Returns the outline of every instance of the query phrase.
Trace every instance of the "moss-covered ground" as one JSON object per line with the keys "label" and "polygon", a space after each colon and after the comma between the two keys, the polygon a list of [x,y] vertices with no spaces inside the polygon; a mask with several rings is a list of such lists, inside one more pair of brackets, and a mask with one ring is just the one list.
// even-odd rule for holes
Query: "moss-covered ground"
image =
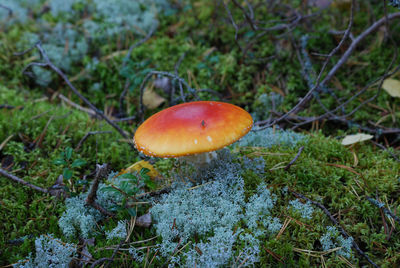
{"label": "moss-covered ground", "polygon": [[[14,1],[28,11],[23,19],[19,17],[22,11],[15,9],[11,16],[0,7],[0,127],[0,161],[2,169],[30,183],[46,189],[54,185],[60,175],[64,176],[63,187],[72,197],[86,191],[94,177],[96,164],[106,163],[117,172],[141,160],[143,156],[131,147],[131,139],[127,140],[103,120],[71,105],[61,99],[59,94],[82,107],[86,106],[53,71],[46,74],[34,69],[24,69],[29,63],[41,60],[36,49],[21,56],[13,54],[29,48],[33,44],[26,34],[33,33],[41,39],[43,45],[55,42],[54,28],[58,25],[76,31],[77,35],[67,36],[67,32],[57,33],[63,45],[61,63],[71,59],[70,65],[63,70],[77,89],[112,120],[122,117],[136,116],[116,123],[131,137],[140,123],[140,86],[149,71],[163,71],[179,75],[195,90],[201,100],[220,100],[238,105],[249,111],[256,121],[264,119],[289,110],[305,95],[323,63],[324,56],[338,44],[340,37],[328,31],[347,28],[351,1],[334,1],[327,9],[305,4],[312,1],[282,1],[281,5],[264,6],[263,1],[254,1],[254,15],[262,21],[281,22],[295,11],[307,14],[318,14],[288,31],[273,31],[258,38],[245,54],[242,49],[259,33],[249,26],[240,28],[235,41],[235,29],[222,2],[226,3],[234,20],[245,25],[242,11],[230,1],[154,1],[153,8],[141,3],[138,13],[154,9],[158,26],[152,36],[129,52],[129,47],[146,36],[146,31],[125,27],[112,34],[103,29],[92,35],[83,25],[92,20],[105,30],[114,22],[103,22],[101,16],[91,10],[89,6],[103,1],[71,1],[70,9],[56,14],[51,1],[21,1]],[[400,163],[396,158],[399,154],[399,133],[385,136],[375,136],[373,140],[390,148],[385,151],[369,140],[346,147],[340,143],[344,136],[358,132],[359,125],[382,129],[400,127],[400,98],[392,97],[383,90],[379,96],[350,115],[346,124],[329,123],[305,125],[295,130],[306,136],[294,146],[230,146],[231,153],[241,162],[244,156],[253,159],[260,157],[266,161],[261,173],[242,166],[245,196],[249,199],[263,182],[277,199],[270,215],[279,219],[282,224],[281,232],[263,237],[256,267],[367,266],[371,264],[353,248],[349,255],[338,253],[338,249],[325,250],[320,239],[334,223],[323,210],[315,206],[310,218],[304,218],[299,211],[288,209],[289,202],[298,198],[299,193],[324,206],[366,255],[380,267],[400,267],[400,223],[384,212],[384,207],[396,215],[400,209]],[[26,259],[30,252],[35,252],[35,239],[44,234],[52,234],[64,242],[80,244],[79,237],[66,237],[57,223],[66,209],[64,200],[32,189],[0,176],[0,267],[6,266]],[[367,37],[328,85],[334,94],[322,93],[298,115],[309,117],[324,113],[321,103],[331,110],[338,105],[334,99],[344,101],[385,72],[397,51],[395,44],[400,42],[400,25],[397,20],[390,26],[390,38],[382,28]],[[112,258],[111,267],[167,266],[171,259],[149,249],[163,241],[159,236],[148,242],[133,243],[156,237],[154,223],[150,228],[134,227],[128,240],[131,244],[123,244]],[[151,204],[138,202],[135,211],[120,209],[116,216],[103,218],[92,235],[96,241],[87,247],[90,257],[87,266],[99,259],[112,256],[120,240],[106,238],[106,232],[117,226],[119,220],[128,220],[130,227],[136,218],[148,212]],[[383,1],[357,2],[352,33],[356,36],[384,13]],[[150,159],[152,163],[163,176],[163,182],[141,185],[146,191],[159,190],[169,183],[181,168],[176,160]],[[151,80],[145,88],[155,90],[163,102],[145,110],[145,118],[173,103],[182,102],[177,81],[170,81],[176,89],[171,101],[169,88],[153,88]],[[344,113],[348,113],[376,93],[378,86],[376,82],[346,107]],[[77,59],[73,59],[73,40],[84,40],[87,46]],[[247,262],[235,263],[235,259],[248,245],[238,242],[233,249],[235,253],[230,265],[245,266]],[[143,262],[136,261],[127,250],[132,245],[144,252]],[[303,70],[298,57],[308,55],[311,66],[308,73]],[[121,108],[119,97],[127,84],[129,88]],[[89,132],[101,132],[90,136],[80,144],[81,139]],[[174,256],[189,250],[181,245]],[[194,100],[185,87],[186,101]],[[395,7],[387,6],[389,13],[399,12]],[[247,228],[244,220],[234,228]],[[349,43],[332,60],[336,62]],[[291,168],[284,168],[297,156]],[[26,75],[22,71],[32,71],[33,77]],[[391,70],[400,62],[396,57]],[[284,122],[279,128],[292,127]],[[75,261],[85,259],[82,253]],[[399,79],[400,75],[395,73],[393,79]],[[194,244],[201,238],[193,237]],[[238,1],[245,7],[245,1]]]}

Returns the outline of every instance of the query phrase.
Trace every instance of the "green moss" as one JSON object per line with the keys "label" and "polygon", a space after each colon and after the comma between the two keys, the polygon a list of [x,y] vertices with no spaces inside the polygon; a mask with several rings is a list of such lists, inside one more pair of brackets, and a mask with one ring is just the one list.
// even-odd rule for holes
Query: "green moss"
{"label": "green moss", "polygon": [[[12,109],[0,109],[0,140],[4,141],[11,136],[0,153],[0,158],[11,157],[5,165],[10,167],[9,171],[21,178],[31,183],[44,188],[50,187],[62,172],[63,167],[54,164],[60,153],[67,147],[75,147],[87,132],[101,130],[111,131],[110,138],[91,136],[85,142],[73,155],[74,159],[78,158],[85,159],[88,164],[83,168],[76,169],[72,178],[72,182],[81,179],[84,174],[88,174],[95,163],[110,163],[111,167],[118,170],[136,161],[136,153],[132,151],[126,142],[119,142],[119,135],[109,127],[100,121],[95,121],[86,114],[55,102],[51,103],[46,100],[34,101],[41,95],[22,93],[2,87],[0,87],[0,102],[16,107]],[[10,245],[8,241],[20,238],[26,235],[39,236],[44,233],[53,233],[60,236],[58,225],[58,218],[63,209],[63,202],[37,192],[3,178],[0,182],[1,196],[1,216],[4,220],[1,224],[4,231],[0,237],[0,242],[5,248],[2,254],[2,260],[9,260],[4,265],[22,258],[31,252],[34,239],[27,239],[24,246]],[[72,185],[65,181],[63,182],[73,191]],[[42,143],[37,142],[43,133]],[[44,130],[47,123],[49,123],[46,132]]]}
{"label": "green moss", "polygon": [[[116,115],[119,108],[119,98],[127,78],[131,84],[125,103],[128,115],[136,115],[139,105],[139,87],[146,74],[152,70],[173,72],[180,57],[185,54],[177,73],[195,89],[206,88],[213,89],[230,101],[256,113],[260,120],[268,118],[269,113],[258,99],[261,95],[279,91],[284,96],[282,102],[275,106],[277,111],[287,111],[303,97],[309,89],[297,57],[297,50],[303,36],[308,35],[309,39],[306,49],[315,73],[322,67],[324,57],[315,54],[329,53],[339,42],[340,36],[330,34],[329,30],[347,28],[349,14],[347,4],[334,6],[300,24],[287,35],[276,32],[262,36],[248,49],[246,56],[238,45],[244,47],[253,41],[258,32],[243,24],[243,13],[231,3],[227,3],[234,19],[241,27],[236,41],[235,32],[224,7],[209,1],[178,1],[182,5],[173,16],[159,15],[160,26],[151,38],[133,50],[125,68],[121,68],[130,45],[140,40],[135,36],[103,40],[90,40],[90,49],[82,61],[73,63],[68,74],[76,87],[98,107]],[[289,190],[297,191],[324,205],[371,258],[383,267],[393,267],[399,264],[400,238],[395,229],[388,240],[380,210],[364,198],[368,195],[378,199],[394,212],[399,210],[400,165],[390,155],[366,142],[349,148],[341,145],[335,137],[346,135],[337,125],[327,123],[319,133],[312,133],[308,141],[291,148],[276,146],[269,148],[242,148],[236,152],[239,156],[262,157],[266,160],[265,173],[261,174],[245,169],[242,173],[247,198],[253,194],[260,183],[265,182],[278,199],[271,215],[290,222],[280,236],[262,242],[260,266],[322,266],[321,258],[308,255],[298,249],[321,251],[320,237],[332,223],[320,209],[315,208],[312,220],[301,219],[299,214],[287,209],[289,202],[296,198]],[[3,168],[29,182],[44,188],[50,187],[66,167],[54,163],[66,148],[74,148],[72,158],[85,160],[86,164],[73,170],[71,181],[63,181],[73,194],[79,193],[84,187],[79,181],[92,172],[96,163],[109,163],[116,172],[139,160],[137,153],[107,124],[61,102],[54,93],[60,92],[78,104],[83,105],[68,89],[60,78],[54,79],[48,88],[38,87],[33,80],[21,74],[25,65],[38,59],[31,58],[34,52],[18,57],[12,53],[28,48],[28,44],[22,41],[24,33],[40,33],[44,29],[34,19],[39,18],[40,9],[34,8],[28,23],[4,27],[0,34],[0,104],[12,105],[12,109],[0,109],[0,144],[7,139],[0,153],[0,160]],[[35,237],[48,233],[62,237],[57,221],[64,209],[63,202],[2,178],[0,182],[0,216],[3,220],[0,224],[1,265],[7,265],[25,257],[33,250]],[[380,30],[365,39],[328,85],[341,100],[345,100],[384,72],[395,54],[395,48],[390,40],[380,39],[384,33]],[[383,90],[371,106],[365,105],[348,119],[364,126],[382,119],[381,124],[386,127],[398,127],[399,112],[392,108],[400,106],[400,99],[391,97]],[[383,3],[373,1],[358,3],[352,33],[356,36],[383,14]],[[110,257],[113,251],[103,248],[115,245],[119,241],[107,241],[103,232],[116,226],[118,220],[129,218],[129,214],[120,212],[115,218],[100,222],[95,246],[88,247],[94,258]],[[280,21],[286,16],[270,13],[266,5],[260,5],[254,10],[255,17],[267,21]],[[169,182],[177,169],[173,160],[159,160],[155,164]],[[50,27],[68,21],[78,28],[83,21],[72,21],[66,16],[55,17],[45,12],[41,17]],[[345,108],[347,113],[375,94],[377,86],[373,85]],[[154,229],[135,228],[131,237],[132,241],[144,240],[154,236]],[[306,116],[321,115],[324,111],[315,100],[300,114]],[[323,256],[326,266],[346,266],[345,262],[334,253]],[[339,105],[330,94],[319,93],[320,101],[331,110]],[[80,141],[88,131],[111,131],[111,133],[90,136],[79,149],[75,149]],[[115,265],[142,266],[124,254]],[[367,265],[366,260],[356,254],[348,260],[355,266]],[[86,19],[84,3],[74,6],[77,17]],[[305,149],[288,171],[283,169],[297,154],[300,145]],[[136,120],[131,124],[119,123],[124,130],[132,132],[140,122]],[[299,10],[305,8],[300,1],[282,1]],[[349,131],[358,131],[353,122],[342,126]],[[199,93],[201,99],[217,99],[208,93]],[[400,26],[392,22],[391,33],[399,32]],[[27,236],[22,243],[13,245],[10,241]],[[339,53],[332,58],[328,68],[340,59]],[[140,244],[136,247],[154,246],[157,241]],[[241,243],[235,249],[238,255],[245,248]],[[160,266],[167,260],[156,260],[152,264]],[[243,222],[236,227],[249,231]],[[146,118],[166,105],[153,111],[147,111]],[[393,34],[394,42],[399,43],[400,36]],[[139,212],[145,214],[147,207],[140,206]],[[165,99],[169,94],[156,89]],[[390,219],[386,216],[385,221],[391,228]],[[328,138],[323,136],[328,133],[334,137]],[[277,25],[269,22],[265,27]]]}

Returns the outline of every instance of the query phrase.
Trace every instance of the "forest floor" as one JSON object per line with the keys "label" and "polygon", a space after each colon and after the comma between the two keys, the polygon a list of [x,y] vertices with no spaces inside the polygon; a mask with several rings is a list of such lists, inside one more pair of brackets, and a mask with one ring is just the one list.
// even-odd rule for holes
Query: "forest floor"
{"label": "forest floor", "polygon": [[[202,267],[280,266],[284,267],[337,266],[400,267],[400,150],[400,59],[397,45],[400,41],[400,11],[398,1],[311,0],[305,1],[260,1],[121,0],[113,2],[105,0],[5,0],[0,5],[0,164],[0,267],[165,267],[169,266]],[[144,120],[157,112],[174,105],[197,100],[209,100],[227,102],[240,106],[253,116],[254,129],[239,141],[217,152],[219,158],[206,167],[198,168],[177,159],[150,158],[138,152],[133,143],[134,133]]]}

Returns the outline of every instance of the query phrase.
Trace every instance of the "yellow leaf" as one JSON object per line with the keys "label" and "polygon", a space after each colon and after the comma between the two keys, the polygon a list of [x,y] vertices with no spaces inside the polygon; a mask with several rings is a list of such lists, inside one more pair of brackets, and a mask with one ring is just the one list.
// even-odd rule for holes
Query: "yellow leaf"
{"label": "yellow leaf", "polygon": [[126,169],[121,170],[117,176],[119,176],[126,173],[139,172],[142,168],[146,168],[150,170],[147,174],[148,175],[153,179],[160,176],[159,172],[147,161],[143,160],[142,160],[140,161],[139,161],[130,166]]}
{"label": "yellow leaf", "polygon": [[349,10],[351,6],[351,0],[334,0],[332,4],[332,7],[336,8],[340,10]]}
{"label": "yellow leaf", "polygon": [[395,97],[400,97],[400,81],[395,79],[389,79],[391,78],[387,79],[386,79],[383,84],[382,87],[390,96]]}
{"label": "yellow leaf", "polygon": [[368,134],[358,133],[360,134],[351,135],[347,135],[342,141],[342,145],[349,145],[357,143],[364,141],[369,140],[373,138],[373,136]]}
{"label": "yellow leaf", "polygon": [[165,102],[165,98],[164,98],[158,94],[154,91],[153,86],[146,88],[143,94],[143,105],[150,109],[154,109],[161,105],[161,104]]}

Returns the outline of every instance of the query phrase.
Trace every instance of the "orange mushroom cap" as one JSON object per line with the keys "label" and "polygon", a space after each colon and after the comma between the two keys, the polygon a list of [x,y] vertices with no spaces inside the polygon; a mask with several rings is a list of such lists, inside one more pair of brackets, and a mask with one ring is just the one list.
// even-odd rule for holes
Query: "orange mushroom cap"
{"label": "orange mushroom cap", "polygon": [[146,155],[166,158],[183,156],[208,152],[220,149],[228,145],[233,143],[248,133],[252,127],[253,121],[251,115],[240,107],[227,103],[211,101],[196,101],[172,106],[153,115],[144,122],[137,130],[134,137],[134,142],[137,149]]}

